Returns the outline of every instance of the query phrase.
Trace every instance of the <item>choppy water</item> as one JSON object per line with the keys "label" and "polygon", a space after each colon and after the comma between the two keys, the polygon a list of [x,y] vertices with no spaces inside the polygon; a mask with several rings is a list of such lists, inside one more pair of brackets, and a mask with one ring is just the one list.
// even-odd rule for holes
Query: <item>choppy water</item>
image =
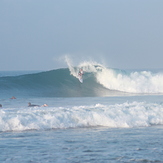
{"label": "choppy water", "polygon": [[[33,73],[11,72],[1,72],[0,83],[0,103],[3,107],[0,110],[0,162],[8,163],[17,162],[32,162],[36,163],[53,162],[73,163],[80,162],[98,163],[111,162],[163,162],[163,143],[162,139],[163,131],[163,86],[162,82],[163,74],[161,71],[127,71],[107,68],[100,65],[89,63],[83,63],[78,67],[72,67],[70,64],[68,69],[61,69],[44,72]],[[82,67],[84,71],[83,80],[83,84],[78,81],[77,71]],[[39,105],[35,107],[28,107],[28,102]],[[45,103],[49,105],[46,107],[40,107]],[[10,99],[13,95],[17,99]]]}
{"label": "choppy water", "polygon": [[[56,98],[42,98],[14,99],[16,100],[7,99],[3,101],[6,106],[1,109],[0,114],[0,161],[3,162],[59,162],[141,162],[162,162],[163,158],[163,143],[162,139],[163,129],[162,122],[163,124],[163,109],[162,96],[127,96],[123,97],[100,97]],[[27,107],[28,101],[38,104],[42,104],[44,102],[48,103],[49,107]]]}
{"label": "choppy water", "polygon": [[163,143],[162,138],[163,130],[162,126],[153,127],[139,128],[109,128],[103,127],[87,128],[83,128],[55,130],[34,131],[18,132],[6,132],[0,135],[1,144],[0,147],[0,154],[1,152],[0,161],[3,162],[59,162],[67,163],[86,162],[118,162],[162,162],[163,158]]}

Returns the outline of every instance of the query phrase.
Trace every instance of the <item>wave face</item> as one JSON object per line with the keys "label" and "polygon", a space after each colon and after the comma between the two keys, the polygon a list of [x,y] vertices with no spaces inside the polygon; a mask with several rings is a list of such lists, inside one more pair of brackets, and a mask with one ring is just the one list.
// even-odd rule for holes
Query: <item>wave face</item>
{"label": "wave face", "polygon": [[[84,62],[75,68],[68,63],[68,68],[59,69],[55,70],[30,74],[15,76],[6,76],[0,77],[0,87],[1,95],[7,94],[12,95],[19,96],[28,96],[59,97],[63,97],[96,96],[114,96],[118,95],[141,94],[163,94],[163,72],[154,73],[150,71],[127,71],[109,68],[99,64],[90,62]],[[78,79],[78,73],[80,68],[82,68],[84,72],[83,79],[83,83],[80,83]]]}
{"label": "wave face", "polygon": [[0,110],[0,132],[9,131],[37,130],[58,129],[68,128],[91,127],[96,127],[100,126],[112,128],[118,128],[145,127],[155,125],[163,125],[163,104],[150,103],[142,102],[126,102],[121,104],[107,105],[100,104],[90,105],[85,105],[65,107],[48,107],[44,108],[40,107],[30,108],[8,108],[10,109],[5,108]]}

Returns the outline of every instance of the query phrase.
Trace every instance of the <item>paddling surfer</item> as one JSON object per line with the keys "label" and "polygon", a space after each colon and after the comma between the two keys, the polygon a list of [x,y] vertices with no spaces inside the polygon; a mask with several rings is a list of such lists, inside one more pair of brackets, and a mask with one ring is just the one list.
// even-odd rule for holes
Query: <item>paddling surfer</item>
{"label": "paddling surfer", "polygon": [[15,98],[17,97],[13,96],[9,99],[17,99]]}
{"label": "paddling surfer", "polygon": [[29,101],[28,106],[29,107],[47,107],[49,105],[45,104],[41,105],[42,106],[33,104],[32,105]]}
{"label": "paddling surfer", "polygon": [[28,106],[29,107],[39,107],[39,105],[37,105],[31,104],[29,101]]}

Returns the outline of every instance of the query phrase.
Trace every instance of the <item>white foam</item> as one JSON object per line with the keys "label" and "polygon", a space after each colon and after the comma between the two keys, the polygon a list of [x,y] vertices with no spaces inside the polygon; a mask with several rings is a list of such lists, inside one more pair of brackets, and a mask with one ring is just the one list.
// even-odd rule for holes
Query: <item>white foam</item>
{"label": "white foam", "polygon": [[73,76],[77,77],[78,72],[79,68],[83,68],[83,70],[86,74],[86,72],[93,73],[95,76],[98,83],[102,85],[106,88],[111,90],[115,90],[124,92],[135,93],[163,93],[163,73],[153,73],[149,71],[136,71],[130,72],[118,70],[113,69],[105,67],[105,66],[100,64],[96,62],[90,61],[81,62],[75,69],[72,64],[72,63],[68,57],[66,57],[66,61],[70,71]]}
{"label": "white foam", "polygon": [[125,92],[136,93],[163,93],[163,74],[161,73],[154,74],[148,71],[134,72],[127,74],[123,73],[125,72],[121,72],[117,73],[115,70],[111,69],[103,68],[103,70],[97,74],[97,81],[105,87],[112,90],[117,90]]}
{"label": "white foam", "polygon": [[30,130],[37,129],[35,130],[53,129],[74,128],[83,127],[100,126],[104,126],[114,128],[120,127],[124,128],[129,127],[136,127],[156,125],[163,125],[163,104],[148,103],[142,102],[134,102],[130,103],[126,102],[126,103],[111,105],[104,105],[100,104],[92,105],[74,106],[72,107],[48,107],[45,109],[41,107],[29,109],[30,108],[8,109],[2,109],[0,113],[0,131],[13,131]]}
{"label": "white foam", "polygon": [[92,73],[98,73],[96,72],[102,69],[100,68],[104,67],[100,64],[96,62],[92,61],[86,61],[79,63],[80,64],[75,67],[74,66],[71,59],[67,56],[65,56],[65,61],[67,64],[70,71],[70,74],[77,78],[78,78],[78,73],[80,68],[82,68],[84,72],[85,74],[85,72]]}

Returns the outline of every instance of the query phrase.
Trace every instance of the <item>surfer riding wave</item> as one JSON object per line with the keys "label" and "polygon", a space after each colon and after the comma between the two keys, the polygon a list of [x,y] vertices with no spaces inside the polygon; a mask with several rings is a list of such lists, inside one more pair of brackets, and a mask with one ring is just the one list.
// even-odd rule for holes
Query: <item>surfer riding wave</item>
{"label": "surfer riding wave", "polygon": [[78,73],[78,77],[80,82],[83,83],[83,73],[84,75],[83,69],[80,69]]}

